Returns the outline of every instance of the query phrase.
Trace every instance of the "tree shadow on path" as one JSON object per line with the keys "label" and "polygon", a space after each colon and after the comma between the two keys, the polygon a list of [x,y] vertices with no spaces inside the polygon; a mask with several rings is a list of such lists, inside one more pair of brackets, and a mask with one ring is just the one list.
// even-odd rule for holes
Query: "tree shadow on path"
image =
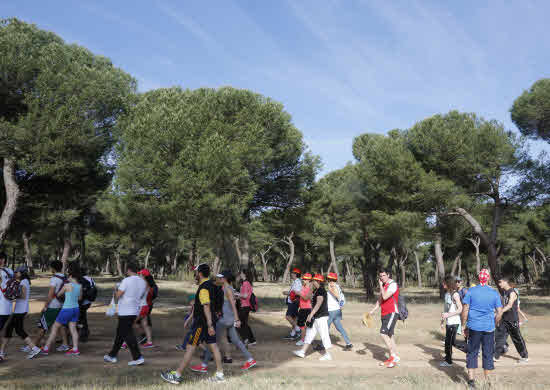
{"label": "tree shadow on path", "polygon": [[425,354],[430,356],[433,358],[428,361],[431,366],[444,373],[455,383],[465,383],[468,379],[467,374],[462,365],[459,366],[455,363],[459,362],[464,363],[467,361],[464,359],[459,359],[453,358],[453,367],[441,367],[440,363],[444,361],[444,350],[431,347],[421,344],[415,344],[418,348],[422,349]]}

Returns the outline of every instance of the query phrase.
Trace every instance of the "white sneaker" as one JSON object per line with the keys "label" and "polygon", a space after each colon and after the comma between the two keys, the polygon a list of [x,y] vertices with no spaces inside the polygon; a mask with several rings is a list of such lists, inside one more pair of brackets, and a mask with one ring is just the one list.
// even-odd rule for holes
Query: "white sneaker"
{"label": "white sneaker", "polygon": [[517,362],[516,360],[516,364],[525,364],[529,362],[529,359],[527,358],[520,358]]}
{"label": "white sneaker", "polygon": [[29,353],[31,352],[31,348],[28,346],[24,346],[20,348],[20,351],[25,353]]}
{"label": "white sneaker", "polygon": [[293,351],[293,354],[298,357],[303,358],[305,358],[305,354],[304,351],[300,350],[296,350],[298,351]]}
{"label": "white sneaker", "polygon": [[72,348],[67,345],[66,345],[63,344],[56,348],[57,353],[58,352],[65,352],[71,349]]}
{"label": "white sneaker", "polygon": [[103,357],[104,362],[115,363],[117,363],[117,358],[115,357],[111,357],[111,356],[107,354],[108,355],[104,355],[104,359]]}
{"label": "white sneaker", "polygon": [[318,359],[321,361],[330,361],[332,360],[332,356],[328,352],[322,356],[320,356],[322,357]]}
{"label": "white sneaker", "polygon": [[144,359],[141,355],[141,357],[136,360],[135,360],[128,362],[128,366],[135,366],[144,364]]}
{"label": "white sneaker", "polygon": [[394,356],[393,363],[397,363],[401,361],[399,360],[401,360],[399,356]]}
{"label": "white sneaker", "polygon": [[302,340],[298,340],[295,345],[298,346],[303,346],[304,344],[304,342]]}
{"label": "white sneaker", "polygon": [[221,382],[225,382],[225,376],[222,374],[221,374],[218,373],[213,376],[209,378],[209,381],[218,383]]}
{"label": "white sneaker", "polygon": [[446,361],[444,361],[440,363],[439,366],[442,367],[452,367],[452,364],[451,364]]}
{"label": "white sneaker", "polygon": [[27,356],[27,359],[31,359],[40,354],[41,350],[40,348],[36,347],[35,347],[31,350],[30,350]]}

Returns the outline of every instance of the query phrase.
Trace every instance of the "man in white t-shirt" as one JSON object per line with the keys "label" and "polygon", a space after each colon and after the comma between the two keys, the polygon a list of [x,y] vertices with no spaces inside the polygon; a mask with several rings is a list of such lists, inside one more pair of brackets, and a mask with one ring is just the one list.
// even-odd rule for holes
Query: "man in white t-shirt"
{"label": "man in white t-shirt", "polygon": [[[7,323],[12,313],[12,309],[13,305],[11,301],[5,298],[3,292],[7,286],[7,281],[12,278],[13,278],[14,274],[12,270],[6,266],[7,261],[7,257],[4,252],[0,252],[0,288],[1,286],[0,297],[0,341],[3,341],[3,335],[2,337],[4,327]],[[3,356],[0,355],[0,361],[3,361]]]}
{"label": "man in white t-shirt", "polygon": [[118,353],[123,343],[126,343],[132,355],[133,360],[128,363],[129,366],[140,365],[144,363],[144,359],[140,351],[133,329],[133,325],[139,313],[142,300],[146,293],[147,289],[146,283],[141,277],[137,275],[138,268],[136,264],[128,263],[127,268],[127,275],[129,276],[122,281],[116,290],[114,299],[118,299],[118,325],[115,340],[111,350],[104,358],[104,362],[116,363]]}
{"label": "man in white t-shirt", "polygon": [[291,331],[289,335],[284,338],[290,340],[299,339],[301,336],[301,332],[300,328],[297,324],[297,319],[299,308],[299,294],[302,288],[301,272],[298,268],[294,268],[291,274],[292,283],[289,291],[283,291],[283,295],[287,296],[286,302],[287,304],[286,318],[291,326]]}

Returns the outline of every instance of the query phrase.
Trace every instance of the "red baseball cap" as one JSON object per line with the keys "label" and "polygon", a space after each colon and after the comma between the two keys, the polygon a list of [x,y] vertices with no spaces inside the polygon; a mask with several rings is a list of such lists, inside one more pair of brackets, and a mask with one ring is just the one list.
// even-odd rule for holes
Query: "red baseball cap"
{"label": "red baseball cap", "polygon": [[313,277],[313,281],[314,280],[321,282],[324,282],[324,278],[323,275],[319,274],[317,274]]}
{"label": "red baseball cap", "polygon": [[327,279],[328,279],[336,281],[338,280],[338,277],[336,273],[332,272],[330,272],[329,274],[328,272]]}
{"label": "red baseball cap", "polygon": [[312,279],[312,275],[310,273],[306,273],[302,276],[302,280],[310,280]]}
{"label": "red baseball cap", "polygon": [[138,272],[139,275],[147,276],[151,276],[150,271],[146,269],[143,269]]}
{"label": "red baseball cap", "polygon": [[292,273],[298,274],[302,274],[301,273],[300,269],[296,268],[295,267],[292,271]]}

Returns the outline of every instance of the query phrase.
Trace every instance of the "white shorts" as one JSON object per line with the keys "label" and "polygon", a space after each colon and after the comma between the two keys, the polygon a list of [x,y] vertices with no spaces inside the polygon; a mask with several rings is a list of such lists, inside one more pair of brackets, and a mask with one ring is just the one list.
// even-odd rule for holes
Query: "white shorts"
{"label": "white shorts", "polygon": [[328,322],[328,317],[322,317],[314,320],[313,326],[311,328],[307,327],[306,334],[304,340],[304,344],[311,344],[318,332],[320,334],[321,340],[324,348],[327,349],[331,348],[332,346],[329,333]]}

